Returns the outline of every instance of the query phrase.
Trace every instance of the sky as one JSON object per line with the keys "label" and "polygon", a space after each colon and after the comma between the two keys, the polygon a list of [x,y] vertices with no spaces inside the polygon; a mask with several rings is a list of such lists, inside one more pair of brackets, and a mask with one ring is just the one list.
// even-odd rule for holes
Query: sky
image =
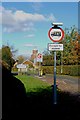
{"label": "sky", "polygon": [[[32,54],[32,50],[35,49],[37,49],[39,53],[43,53],[43,51],[47,49],[47,45],[48,43],[52,43],[53,42],[49,39],[48,34],[49,29],[52,27],[51,23],[56,22],[61,22],[64,24],[61,27],[64,31],[65,27],[69,28],[73,26],[74,24],[77,28],[78,26],[78,3],[76,2],[2,2],[4,3],[0,4],[0,31],[2,27],[2,38],[1,35],[1,31],[0,34],[0,39],[3,39],[2,40],[2,44],[6,45],[8,44],[14,46],[14,48],[18,50],[19,51],[15,54],[18,55],[22,55],[29,56]],[[2,17],[2,24],[1,21],[1,15]],[[0,41],[0,48],[1,46],[1,40]]]}
{"label": "sky", "polygon": [[80,0],[0,0],[3,2],[78,2]]}

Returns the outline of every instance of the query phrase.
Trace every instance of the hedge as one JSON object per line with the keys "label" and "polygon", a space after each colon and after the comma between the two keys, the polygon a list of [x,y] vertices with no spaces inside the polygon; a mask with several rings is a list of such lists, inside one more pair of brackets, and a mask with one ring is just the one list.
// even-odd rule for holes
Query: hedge
{"label": "hedge", "polygon": [[[62,72],[63,70],[62,74],[65,75],[78,76],[80,76],[80,71],[79,73],[80,69],[80,65],[63,65],[62,68]],[[42,66],[43,72],[43,73],[48,74],[53,74],[54,70],[54,67],[52,66]],[[61,66],[57,66],[56,69],[57,74],[61,74]]]}

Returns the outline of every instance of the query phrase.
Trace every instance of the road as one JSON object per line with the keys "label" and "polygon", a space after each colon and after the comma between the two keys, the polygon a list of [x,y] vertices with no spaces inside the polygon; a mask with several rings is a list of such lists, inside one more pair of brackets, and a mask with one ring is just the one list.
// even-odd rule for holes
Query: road
{"label": "road", "polygon": [[[66,75],[57,75],[56,78],[56,83],[59,89],[61,89],[62,91],[71,92],[69,93],[79,94],[80,90],[80,79],[78,77],[74,77]],[[54,84],[54,76],[52,75],[46,75],[38,78],[42,79],[40,80],[47,82],[52,85]]]}
{"label": "road", "polygon": [[[80,94],[80,78],[79,77],[75,77],[67,75],[56,75],[56,83],[58,88],[63,91],[69,92],[73,94]],[[45,75],[41,77],[40,77],[37,75],[32,75],[36,77],[37,77],[41,80],[47,82],[52,85],[54,84],[54,76],[52,75]],[[12,73],[16,75],[18,73]]]}

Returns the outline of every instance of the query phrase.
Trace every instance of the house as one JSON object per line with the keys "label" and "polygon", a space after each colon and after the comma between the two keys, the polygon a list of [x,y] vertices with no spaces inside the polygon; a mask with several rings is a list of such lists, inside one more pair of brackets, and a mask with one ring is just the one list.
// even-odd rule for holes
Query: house
{"label": "house", "polygon": [[34,67],[34,63],[27,59],[28,60],[26,60],[21,64],[27,65],[29,67]]}
{"label": "house", "polygon": [[28,59],[26,60],[22,63],[21,64],[17,64],[16,66],[18,69],[18,74],[24,74],[28,72],[30,70],[28,69],[34,68],[34,64],[29,60]]}
{"label": "house", "polygon": [[16,66],[18,69],[18,74],[23,74],[27,72],[27,65],[21,64],[17,64],[17,66]]}

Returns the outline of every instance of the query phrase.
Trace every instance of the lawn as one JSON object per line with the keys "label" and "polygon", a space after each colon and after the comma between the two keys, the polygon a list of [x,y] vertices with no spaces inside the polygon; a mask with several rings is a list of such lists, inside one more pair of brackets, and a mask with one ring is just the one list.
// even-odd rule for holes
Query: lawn
{"label": "lawn", "polygon": [[17,78],[24,84],[27,94],[29,92],[38,92],[38,89],[40,92],[41,89],[45,89],[50,86],[49,84],[43,81],[42,82],[39,78],[31,77],[33,76],[21,75],[14,76]]}

